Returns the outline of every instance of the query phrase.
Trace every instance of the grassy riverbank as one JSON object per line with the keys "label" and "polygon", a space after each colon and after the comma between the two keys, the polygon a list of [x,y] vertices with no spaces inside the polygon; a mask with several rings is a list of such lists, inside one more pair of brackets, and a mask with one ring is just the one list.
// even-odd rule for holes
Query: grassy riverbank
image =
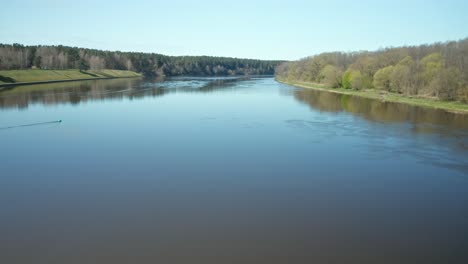
{"label": "grassy riverbank", "polygon": [[77,69],[63,70],[51,70],[34,69],[30,70],[14,70],[0,71],[0,85],[19,84],[50,82],[79,80],[88,79],[122,78],[139,77],[142,75],[133,71],[119,70],[110,70],[106,69],[100,70],[93,70],[81,71]]}
{"label": "grassy riverbank", "polygon": [[373,99],[384,101],[402,103],[414,105],[423,107],[439,109],[445,110],[449,112],[458,113],[468,114],[468,104],[463,103],[459,102],[447,101],[442,101],[434,99],[427,98],[413,97],[405,96],[400,94],[392,93],[380,90],[371,89],[361,90],[356,90],[340,88],[329,88],[324,85],[320,84],[304,82],[297,82],[276,78],[276,80],[282,83],[299,87],[313,89],[335,93],[353,95]]}

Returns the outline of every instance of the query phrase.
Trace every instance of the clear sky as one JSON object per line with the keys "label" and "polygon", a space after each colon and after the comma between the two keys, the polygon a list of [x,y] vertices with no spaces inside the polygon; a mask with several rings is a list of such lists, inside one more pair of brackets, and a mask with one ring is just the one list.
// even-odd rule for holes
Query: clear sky
{"label": "clear sky", "polygon": [[468,0],[436,0],[413,1],[409,0],[377,1],[373,0],[353,1],[324,0],[320,1],[283,0],[279,1],[233,0],[229,1],[215,0],[184,1],[180,0],[113,1],[85,0],[78,1],[56,0],[32,0],[20,1],[6,0],[1,3],[0,28],[0,43],[44,44],[63,45],[112,50],[152,52],[170,55],[204,55],[272,59],[296,59],[326,51],[341,51],[374,50],[384,47],[419,44],[458,39],[468,37]]}

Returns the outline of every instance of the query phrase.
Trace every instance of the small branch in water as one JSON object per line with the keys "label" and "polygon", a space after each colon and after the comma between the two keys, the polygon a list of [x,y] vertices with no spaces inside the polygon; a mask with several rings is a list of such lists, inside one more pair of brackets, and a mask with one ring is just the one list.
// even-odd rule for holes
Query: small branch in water
{"label": "small branch in water", "polygon": [[63,121],[61,120],[58,120],[54,121],[44,122],[28,124],[14,126],[4,127],[0,127],[0,129],[8,129],[22,127],[34,126],[38,125],[51,124],[56,123],[60,123]]}

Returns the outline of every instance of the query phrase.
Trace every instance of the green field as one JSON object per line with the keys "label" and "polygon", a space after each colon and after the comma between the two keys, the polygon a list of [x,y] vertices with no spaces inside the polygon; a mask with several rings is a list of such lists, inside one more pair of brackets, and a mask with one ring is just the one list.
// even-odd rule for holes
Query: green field
{"label": "green field", "polygon": [[284,80],[276,78],[279,82],[295,86],[304,88],[308,88],[330,92],[342,94],[354,95],[357,96],[384,101],[402,103],[425,107],[430,108],[441,109],[445,110],[449,112],[458,113],[468,114],[468,104],[460,102],[450,101],[442,101],[435,99],[416,97],[411,97],[395,93],[386,92],[386,91],[372,89],[362,90],[356,90],[340,88],[330,88],[325,86],[321,84],[310,83],[304,82],[295,82]]}
{"label": "green field", "polygon": [[110,70],[106,69],[102,70],[97,70],[79,71],[78,69],[62,70],[51,70],[34,69],[30,70],[14,70],[0,71],[0,84],[11,83],[13,79],[15,83],[42,82],[50,81],[75,80],[97,78],[118,78],[139,77],[142,75],[135,72],[123,70]]}

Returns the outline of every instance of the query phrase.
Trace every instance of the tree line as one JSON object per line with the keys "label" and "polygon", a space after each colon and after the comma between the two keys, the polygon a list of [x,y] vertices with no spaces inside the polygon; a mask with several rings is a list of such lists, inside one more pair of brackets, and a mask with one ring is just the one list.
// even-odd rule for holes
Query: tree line
{"label": "tree line", "polygon": [[38,68],[43,69],[75,69],[86,70],[90,69],[94,70],[107,69],[129,70],[142,73],[146,76],[168,76],[191,75],[197,76],[230,75],[273,75],[276,67],[282,61],[271,61],[222,57],[200,56],[169,56],[153,53],[109,51],[63,46],[26,46],[19,44],[0,44],[0,70],[12,70]]}
{"label": "tree line", "polygon": [[288,81],[320,83],[333,88],[360,89],[377,89],[411,96],[434,97],[443,100],[455,100],[468,102],[468,37],[462,40],[415,46],[407,46],[395,48],[387,48],[372,52],[367,51],[353,52],[331,52],[305,58],[298,61],[281,63],[276,70],[277,78]]}

